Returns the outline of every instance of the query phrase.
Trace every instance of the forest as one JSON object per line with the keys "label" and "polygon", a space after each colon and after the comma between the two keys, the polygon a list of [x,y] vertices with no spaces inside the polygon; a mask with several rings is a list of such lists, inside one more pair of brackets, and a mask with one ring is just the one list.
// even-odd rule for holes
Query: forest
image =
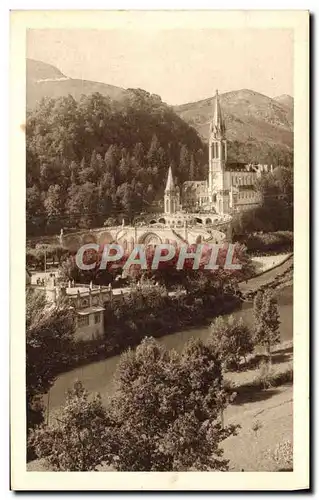
{"label": "forest", "polygon": [[207,174],[207,148],[194,129],[187,124],[168,106],[162,102],[160,97],[139,89],[130,91],[128,97],[119,103],[97,93],[86,96],[77,101],[70,96],[56,99],[43,99],[35,110],[28,113],[26,130],[27,184],[26,202],[27,220],[27,236],[58,232],[61,227],[78,228],[102,225],[107,217],[126,217],[129,221],[137,213],[147,210],[161,202],[168,169],[171,164],[178,183],[189,179],[204,178]]}

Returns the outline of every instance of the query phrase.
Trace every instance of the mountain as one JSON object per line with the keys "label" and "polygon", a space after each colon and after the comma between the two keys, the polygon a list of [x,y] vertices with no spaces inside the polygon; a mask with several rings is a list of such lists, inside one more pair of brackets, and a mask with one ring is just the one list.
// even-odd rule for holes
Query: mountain
{"label": "mountain", "polygon": [[294,105],[294,101],[293,97],[287,94],[282,94],[282,95],[275,97],[274,100],[275,100],[280,104],[286,107],[291,110],[293,110]]}
{"label": "mountain", "polygon": [[[293,116],[292,111],[285,106],[273,99],[251,90],[245,89],[226,93],[220,95],[220,100],[225,120],[227,132],[227,138],[231,141],[247,142],[253,138],[256,141],[283,145],[291,149],[293,142]],[[208,140],[209,124],[212,114],[214,103],[214,97],[207,99],[174,107],[175,112],[195,128],[206,141]]]}
{"label": "mountain", "polygon": [[26,76],[27,74],[27,108],[31,111],[43,97],[56,98],[71,95],[78,101],[82,94],[87,95],[98,92],[115,100],[120,100],[126,94],[126,90],[122,88],[102,83],[85,80],[68,78],[63,73],[53,66],[43,62],[27,59]]}
{"label": "mountain", "polygon": [[35,82],[47,79],[55,80],[56,79],[66,79],[65,75],[59,70],[55,67],[49,64],[35,60],[31,59],[26,59],[27,80]]}
{"label": "mountain", "polygon": [[[293,98],[288,95],[282,95],[275,98],[271,98],[252,90],[244,89],[230,92],[219,95],[226,123],[229,157],[233,161],[255,161],[276,164],[292,164],[293,152]],[[123,88],[91,81],[69,78],[53,66],[42,62],[27,59],[27,109],[32,110],[43,97],[50,97],[54,98],[71,95],[78,101],[82,94],[87,95],[99,93],[116,101],[120,101],[131,92]],[[206,142],[208,138],[209,124],[213,111],[214,97],[173,107],[173,109],[181,118],[195,129]]]}

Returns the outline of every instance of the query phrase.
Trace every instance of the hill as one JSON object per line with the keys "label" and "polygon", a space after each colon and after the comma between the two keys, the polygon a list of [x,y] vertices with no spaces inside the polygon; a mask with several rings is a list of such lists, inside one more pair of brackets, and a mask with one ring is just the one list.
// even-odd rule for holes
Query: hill
{"label": "hill", "polygon": [[97,92],[114,100],[119,100],[123,98],[126,93],[125,89],[111,85],[85,80],[69,78],[52,65],[30,59],[27,59],[27,106],[28,110],[33,110],[43,97],[57,98],[67,96],[70,94],[74,99],[79,100],[82,94],[89,95]]}
{"label": "hill", "polygon": [[152,95],[140,89],[129,89],[125,98],[121,102],[95,92],[77,101],[71,94],[54,100],[45,100],[33,110],[28,111],[26,129],[27,173],[27,234],[32,235],[57,232],[62,227],[100,227],[108,217],[116,217],[119,221],[124,217],[128,220],[145,210],[155,201],[162,200],[168,169],[170,164],[179,183],[187,179],[207,178],[207,151],[197,132],[182,119],[156,95]]}
{"label": "hill", "polygon": [[291,110],[293,110],[294,104],[294,100],[291,96],[286,94],[282,94],[282,95],[275,97],[274,100],[275,100],[280,104],[286,107]]}
{"label": "hill", "polygon": [[[264,163],[292,165],[293,159],[293,97],[286,95],[282,95],[273,99],[252,90],[243,89],[222,94],[220,98],[225,118],[229,145],[228,151],[230,161],[259,162]],[[108,84],[84,80],[69,78],[53,66],[42,62],[27,59],[27,110],[33,110],[43,97],[59,98],[71,95],[77,102],[83,94],[87,96],[98,93],[115,101],[121,102],[130,96],[130,90]],[[186,122],[194,128],[206,142],[208,138],[209,122],[211,118],[213,106],[213,97],[207,99],[173,107],[174,111]]]}
{"label": "hill", "polygon": [[26,59],[26,66],[27,80],[35,82],[40,81],[46,79],[66,79],[67,77],[59,70],[55,67],[49,64],[39,61],[31,59]]}
{"label": "hill", "polygon": [[[230,142],[230,153],[234,158],[246,161],[266,161],[273,151],[275,157],[292,156],[293,140],[293,99],[288,96],[281,96],[277,99],[273,99],[252,90],[243,89],[226,93],[220,95],[220,100],[226,124],[227,137]],[[175,112],[188,123],[194,127],[205,141],[208,141],[209,125],[212,114],[214,97],[207,99],[174,107]],[[274,158],[272,162],[277,163],[279,159]]]}

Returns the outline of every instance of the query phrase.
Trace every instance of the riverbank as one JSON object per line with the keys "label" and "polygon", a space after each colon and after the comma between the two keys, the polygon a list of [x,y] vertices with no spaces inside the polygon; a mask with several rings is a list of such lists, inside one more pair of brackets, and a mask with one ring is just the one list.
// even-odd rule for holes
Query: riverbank
{"label": "riverbank", "polygon": [[[276,465],[270,456],[278,443],[287,440],[292,441],[293,435],[292,396],[292,374],[293,352],[292,341],[286,341],[277,346],[273,352],[273,364],[271,373],[272,387],[265,390],[261,381],[259,365],[261,355],[257,353],[251,356],[243,370],[239,372],[225,372],[225,380],[231,391],[237,393],[232,403],[226,410],[224,414],[224,424],[240,424],[241,428],[237,436],[228,437],[223,444],[225,458],[230,459],[230,471],[272,471],[276,470]],[[85,376],[78,373],[70,386],[79,378],[89,392],[99,392],[105,405],[113,390],[112,379],[119,357],[107,359],[105,366],[99,366],[100,372],[95,371],[95,378],[90,381]],[[36,460],[26,465],[29,471],[43,471],[48,470],[44,460]],[[59,415],[59,408],[64,402],[64,396],[57,407],[50,409],[50,420]],[[56,403],[54,391],[51,391],[50,406]],[[99,470],[110,470],[102,466]],[[178,348],[184,347],[181,342]],[[93,388],[91,382],[95,383]]]}
{"label": "riverbank", "polygon": [[253,264],[255,268],[256,275],[258,275],[275,268],[280,265],[292,256],[292,253],[281,253],[283,254],[271,255],[255,256],[251,258]]}
{"label": "riverbank", "polygon": [[[248,307],[242,303],[242,296],[251,303],[253,292],[265,284],[277,280],[287,272],[292,266],[292,257],[284,256],[282,265],[278,264],[273,268],[247,281],[239,284],[239,290],[242,295],[206,296],[195,298],[190,302],[190,298],[183,296],[177,296],[165,298],[161,295],[160,290],[154,290],[154,294],[144,293],[142,288],[137,296],[123,298],[123,303],[119,303],[116,307],[106,308],[104,322],[107,327],[107,335],[102,338],[74,343],[66,354],[60,373],[65,373],[89,364],[102,361],[118,355],[129,347],[134,347],[146,336],[151,335],[155,338],[159,339],[168,335],[172,336],[182,331],[186,332],[195,330],[206,329],[214,318],[220,315],[233,314],[239,314]],[[132,306],[134,310],[132,315]]]}
{"label": "riverbank", "polygon": [[[90,348],[95,349],[98,345],[89,345],[81,344],[83,352],[82,358],[75,367],[65,368],[58,377],[50,392],[50,408],[54,409],[63,403],[66,390],[72,387],[77,378],[82,380],[86,388],[91,392],[107,392],[111,389],[112,377],[119,359],[120,351],[113,356],[105,354],[104,347],[100,345],[100,351],[93,352],[90,359]],[[191,337],[199,338],[206,342],[210,332],[211,317],[199,318],[199,325],[180,328],[174,331],[167,329],[154,335],[153,331],[147,331],[148,335],[156,336],[157,340],[170,349],[180,350]],[[281,324],[280,333],[282,342],[292,340],[293,330],[293,286],[287,286],[277,293]],[[274,278],[290,269],[292,261],[288,260],[281,266],[247,282],[240,285],[241,290],[249,290],[252,281],[255,290],[269,281],[269,279]],[[238,319],[242,318],[251,329],[254,325],[252,310],[253,306],[251,301],[243,302],[240,307],[228,312]],[[44,395],[44,402],[47,403],[47,395]]]}

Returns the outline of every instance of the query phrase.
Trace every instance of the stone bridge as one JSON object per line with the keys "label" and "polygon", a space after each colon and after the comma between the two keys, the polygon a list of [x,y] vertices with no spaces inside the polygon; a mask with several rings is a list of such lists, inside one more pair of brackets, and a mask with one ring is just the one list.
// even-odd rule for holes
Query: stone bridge
{"label": "stone bridge", "polygon": [[180,214],[182,215],[174,214],[174,216],[166,217],[162,215],[151,220],[147,223],[143,222],[138,223],[133,226],[123,224],[118,226],[98,228],[73,232],[67,232],[62,230],[60,235],[36,238],[36,243],[59,244],[75,253],[83,244],[94,243],[102,245],[115,242],[121,244],[126,249],[132,249],[134,245],[138,244],[153,245],[164,243],[169,243],[178,246],[186,243],[191,244],[204,242],[215,243],[220,243],[229,237],[230,219],[223,219],[213,220],[208,216],[192,215]]}
{"label": "stone bridge", "polygon": [[116,242],[122,245],[126,249],[131,250],[135,244],[154,245],[168,243],[178,246],[186,243],[191,244],[204,242],[219,243],[226,239],[226,233],[228,227],[210,228],[194,226],[189,228],[185,226],[172,228],[163,226],[159,223],[146,226],[120,226],[105,228],[94,229],[75,233],[62,233],[58,239],[60,244],[74,252],[84,244],[95,243],[99,245],[103,245]]}

